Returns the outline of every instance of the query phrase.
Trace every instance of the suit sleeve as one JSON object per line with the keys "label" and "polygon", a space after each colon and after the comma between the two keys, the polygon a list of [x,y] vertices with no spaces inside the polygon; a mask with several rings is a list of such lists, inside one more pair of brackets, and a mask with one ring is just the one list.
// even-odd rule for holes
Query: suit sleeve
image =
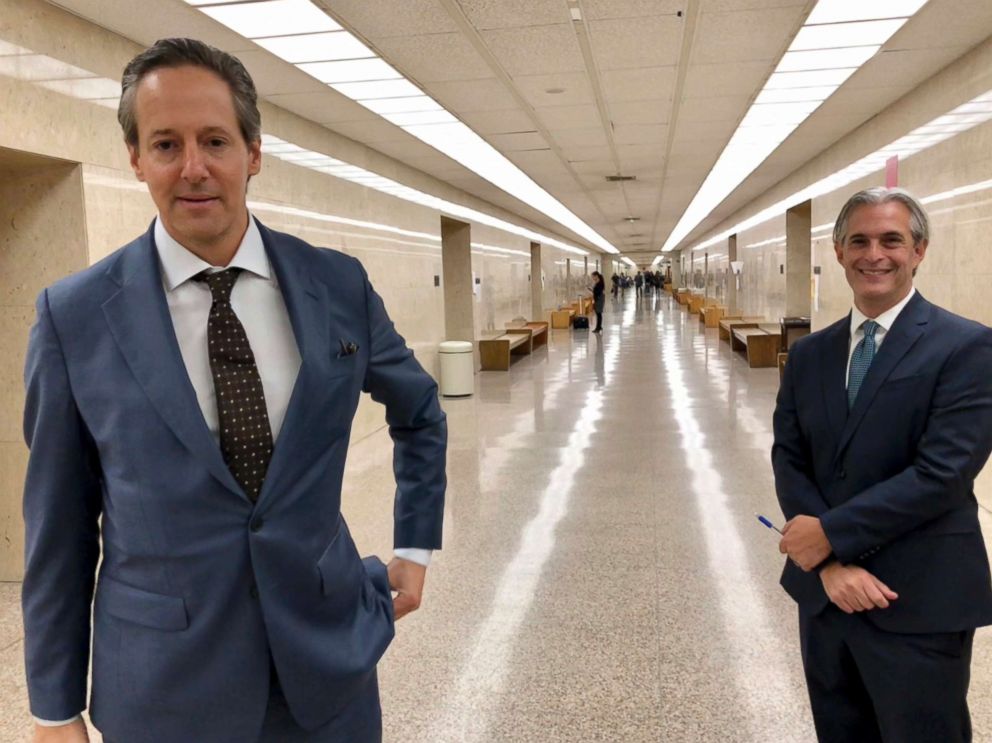
{"label": "suit sleeve", "polygon": [[992,331],[982,327],[979,333],[965,338],[944,363],[937,380],[926,425],[911,465],[896,475],[868,488],[823,516],[820,521],[836,555],[843,561],[852,561],[953,510],[974,505],[973,484],[992,449]]}
{"label": "suit sleeve", "polygon": [[24,436],[30,451],[23,501],[25,528],[25,573],[22,591],[26,669],[31,711],[36,718],[51,720],[69,719],[85,708],[90,639],[90,611],[99,552],[99,519],[101,508],[101,485],[95,448],[76,407],[63,354],[51,314],[47,290],[37,300],[37,320],[31,331],[25,371],[26,393]]}
{"label": "suit sleeve", "polygon": [[444,500],[446,485],[446,452],[447,436],[446,417],[439,404],[437,383],[421,366],[387,315],[382,298],[374,291],[363,269],[370,340],[369,360],[362,388],[386,407],[386,420],[394,446],[393,466],[397,487],[394,509],[394,546],[404,548],[437,549],[441,547]]}
{"label": "suit sleeve", "polygon": [[774,441],[771,454],[776,492],[781,509],[787,520],[800,515],[821,516],[829,507],[813,478],[813,465],[808,443],[802,431],[798,415],[796,397],[796,368],[800,360],[796,359],[786,363],[784,376],[779,391],[773,416]]}

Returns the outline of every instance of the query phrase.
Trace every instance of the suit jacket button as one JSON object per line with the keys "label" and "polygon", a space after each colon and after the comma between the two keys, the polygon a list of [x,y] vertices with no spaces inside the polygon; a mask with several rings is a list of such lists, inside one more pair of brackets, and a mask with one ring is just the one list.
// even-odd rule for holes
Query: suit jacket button
{"label": "suit jacket button", "polygon": [[843,470],[838,470],[837,475],[838,479],[845,479],[846,477],[846,471],[842,469]]}
{"label": "suit jacket button", "polygon": [[255,516],[251,521],[249,527],[252,532],[255,533],[259,532],[262,528],[264,524],[264,521],[261,516]]}

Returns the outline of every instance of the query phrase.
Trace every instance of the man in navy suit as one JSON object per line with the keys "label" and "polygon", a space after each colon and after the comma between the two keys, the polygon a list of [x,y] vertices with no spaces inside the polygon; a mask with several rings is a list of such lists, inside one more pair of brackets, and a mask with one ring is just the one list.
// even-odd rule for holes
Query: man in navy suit
{"label": "man in navy suit", "polygon": [[788,556],[781,584],[798,603],[802,656],[818,739],[826,743],[914,742],[949,743],[972,740],[967,700],[974,628],[992,623],[992,596],[988,559],[979,524],[973,485],[992,447],[992,330],[930,304],[913,288],[913,277],[929,246],[927,213],[915,198],[900,189],[874,188],[855,194],[841,210],[832,233],[836,254],[854,294],[852,313],[832,325],[800,340],[791,348],[774,416],[773,466],[779,503],[787,519],[779,549]]}
{"label": "man in navy suit", "polygon": [[[261,169],[260,120],[252,78],[237,59],[197,41],[173,38],[158,42],[126,67],[119,115],[134,172],[149,190],[159,213],[148,232],[92,267],[45,290],[39,297],[26,368],[25,434],[31,453],[25,490],[26,566],[23,594],[27,680],[36,741],[86,741],[83,721],[92,630],[92,720],[111,743],[361,743],[382,739],[376,665],[394,635],[394,620],[419,606],[430,550],[440,547],[445,478],[446,425],[433,379],[422,369],[395,330],[358,260],[264,228],[246,209],[246,183]],[[341,484],[353,416],[362,390],[384,404],[394,447],[396,556],[387,567],[376,558],[360,559],[340,511]]]}

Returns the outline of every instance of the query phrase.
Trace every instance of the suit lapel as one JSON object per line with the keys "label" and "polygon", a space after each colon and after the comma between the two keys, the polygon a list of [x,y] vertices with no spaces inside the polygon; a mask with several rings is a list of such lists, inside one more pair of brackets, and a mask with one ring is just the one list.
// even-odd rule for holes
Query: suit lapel
{"label": "suit lapel", "polygon": [[823,375],[822,380],[824,400],[828,419],[835,441],[840,439],[848,417],[848,404],[845,384],[847,358],[849,346],[850,314],[826,331],[823,344],[820,349],[820,366]]}
{"label": "suit lapel", "polygon": [[205,422],[183,361],[166,301],[152,231],[150,231],[130,245],[108,271],[108,277],[120,287],[103,305],[104,314],[113,336],[132,373],[159,414],[195,459],[199,460],[219,482],[242,497],[247,497],[231,474]]}
{"label": "suit lapel", "polygon": [[869,368],[843,430],[838,448],[838,457],[843,452],[881,387],[909,351],[924,334],[929,315],[930,305],[918,292],[900,313],[892,327],[886,334],[883,342]]}
{"label": "suit lapel", "polygon": [[260,497],[260,501],[271,491],[280,489],[280,481],[286,478],[294,462],[310,461],[303,455],[307,444],[307,432],[311,430],[310,419],[319,407],[313,393],[329,360],[329,317],[317,286],[292,246],[280,245],[276,235],[258,223],[268,257],[275,273],[287,310],[301,357],[300,371],[296,379],[279,436],[276,442]]}

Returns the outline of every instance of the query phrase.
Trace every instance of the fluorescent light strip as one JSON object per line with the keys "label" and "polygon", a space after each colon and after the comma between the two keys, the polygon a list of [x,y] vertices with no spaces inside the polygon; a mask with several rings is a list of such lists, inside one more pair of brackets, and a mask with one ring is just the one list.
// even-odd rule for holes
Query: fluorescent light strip
{"label": "fluorescent light strip", "polygon": [[[458,162],[513,197],[545,214],[606,252],[616,254],[620,251],[476,133],[453,116],[416,117],[412,116],[391,118],[386,114],[410,114],[422,111],[445,111],[441,106],[370,51],[351,62],[311,59],[321,54],[321,40],[306,41],[306,36],[332,36],[331,32],[349,34],[308,0],[265,0],[216,6],[200,4],[200,0],[186,0],[207,15],[293,64],[300,70],[325,83],[339,93],[387,119],[411,135]],[[341,40],[335,38],[327,40],[330,47]],[[361,45],[354,53],[368,48]]]}
{"label": "fluorescent light strip", "polygon": [[812,114],[841,85],[879,50],[927,0],[820,0],[782,58],[662,247],[663,252],[671,251],[694,229]]}
{"label": "fluorescent light strip", "polygon": [[[262,134],[262,153],[292,164],[336,177],[454,216],[482,224],[578,255],[589,255],[588,251],[535,231],[519,226],[468,207],[427,194],[356,166],[350,165],[321,153],[308,150],[269,134]],[[327,165],[328,160],[337,164]]]}
{"label": "fluorescent light strip", "polygon": [[[975,110],[981,103],[992,102],[991,90],[913,130],[899,139],[861,159],[841,170],[808,186],[710,238],[689,248],[690,251],[710,247],[736,234],[781,215],[789,208],[795,205],[841,188],[872,173],[884,171],[887,160],[894,154],[899,153],[902,160],[957,135],[963,130],[946,131],[946,122],[958,120],[961,113]],[[925,204],[982,189],[992,181],[985,181],[920,199]],[[992,120],[992,110],[988,110],[981,120],[972,121],[966,126],[970,129]],[[812,232],[818,232],[827,228],[832,229],[832,224],[813,227]]]}

